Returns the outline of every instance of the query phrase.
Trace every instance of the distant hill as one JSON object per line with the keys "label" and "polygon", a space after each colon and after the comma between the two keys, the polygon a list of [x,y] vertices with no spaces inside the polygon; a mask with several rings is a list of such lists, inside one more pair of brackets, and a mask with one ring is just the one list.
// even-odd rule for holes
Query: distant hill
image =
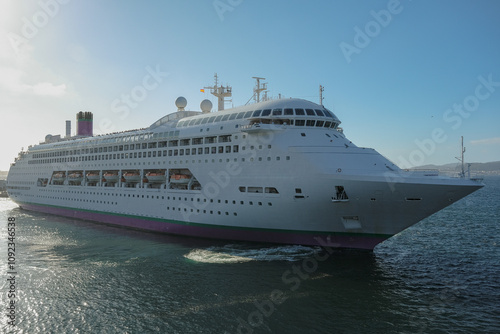
{"label": "distant hill", "polygon": [[[471,165],[470,169],[471,173],[478,174],[483,174],[500,175],[500,161],[494,161],[496,162],[478,163],[470,163]],[[414,169],[436,169],[443,172],[460,172],[461,167],[460,163],[450,163],[443,165],[426,165],[417,167]],[[467,172],[467,164],[465,164],[465,169]]]}

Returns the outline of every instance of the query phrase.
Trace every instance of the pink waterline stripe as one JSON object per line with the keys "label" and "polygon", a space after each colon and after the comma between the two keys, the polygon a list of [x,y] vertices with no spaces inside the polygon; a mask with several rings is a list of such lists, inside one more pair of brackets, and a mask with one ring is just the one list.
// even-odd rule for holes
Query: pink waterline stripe
{"label": "pink waterline stripe", "polygon": [[194,237],[271,243],[292,244],[338,248],[351,248],[371,250],[378,244],[388,238],[362,235],[357,236],[353,235],[324,235],[303,233],[283,232],[259,230],[247,230],[226,228],[222,228],[211,226],[190,225],[189,223],[179,224],[171,222],[160,221],[152,219],[117,215],[86,211],[82,211],[63,208],[31,204],[22,204],[21,207],[28,210],[68,217],[125,227],[170,234]]}

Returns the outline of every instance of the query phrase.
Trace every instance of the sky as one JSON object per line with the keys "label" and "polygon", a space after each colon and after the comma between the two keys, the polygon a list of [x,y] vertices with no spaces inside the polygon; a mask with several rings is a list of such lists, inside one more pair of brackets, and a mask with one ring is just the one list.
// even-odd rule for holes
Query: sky
{"label": "sky", "polygon": [[464,0],[305,1],[287,0],[171,0],[167,1],[95,0],[42,0],[36,1],[0,0],[0,170],[7,170],[20,150],[43,140],[47,134],[65,136],[65,120],[72,120],[72,134],[76,129],[75,119],[77,111],[92,111],[94,115],[94,133],[99,134],[147,127],[161,117],[175,111],[175,99],[183,95],[188,101],[187,109],[200,110],[200,102],[208,97],[217,106],[216,98],[200,89],[214,84],[214,73],[218,74],[220,84],[232,86],[233,97],[226,107],[244,105],[253,96],[254,76],[266,78],[270,96],[294,97],[319,102],[319,85],[324,86],[323,103],[339,117],[346,135],[355,145],[374,148],[402,168],[455,162],[460,153],[460,137],[464,136],[467,162],[500,161],[500,2],[493,0],[472,1]]}

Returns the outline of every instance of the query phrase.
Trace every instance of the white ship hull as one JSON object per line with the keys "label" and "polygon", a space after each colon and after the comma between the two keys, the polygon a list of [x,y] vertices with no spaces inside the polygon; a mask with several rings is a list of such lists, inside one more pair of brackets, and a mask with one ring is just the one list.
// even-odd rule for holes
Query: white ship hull
{"label": "white ship hull", "polygon": [[[71,145],[86,145],[97,149],[92,160],[68,157],[61,162],[34,163],[40,156],[41,149],[56,150],[56,144],[41,145],[23,155],[11,168],[8,180],[9,195],[22,208],[123,226],[168,233],[202,237],[353,248],[373,249],[377,244],[482,187],[480,183],[466,179],[440,177],[435,173],[413,173],[401,170],[372,149],[355,147],[341,132],[333,128],[292,126],[281,124],[254,131],[245,132],[240,125],[250,123],[245,119],[213,125],[201,144],[197,144],[200,127],[169,127],[169,122],[130,134],[124,133],[122,137],[132,138],[128,145],[139,144],[140,148],[119,153],[119,160],[97,150],[101,147],[119,146],[123,139],[111,144],[101,143],[98,138],[86,139],[88,143],[68,142],[65,150],[71,152]],[[77,193],[74,185],[40,185],[56,171],[69,173],[73,170],[92,171],[118,170],[120,176],[128,170],[140,170],[141,175],[147,175],[148,170],[166,170],[165,175],[180,168],[187,170],[195,177],[200,186],[182,189],[173,186],[167,178],[156,183],[142,181],[132,188],[118,178],[112,185],[82,182]],[[290,105],[321,107],[306,101],[298,100],[279,100],[262,104],[261,108],[286,108]],[[189,139],[189,145],[169,147],[171,141],[183,141]],[[177,136],[163,140],[160,134],[168,133],[177,129]],[[142,142],[155,143],[151,149],[142,149]],[[28,185],[25,181],[26,172],[34,176]],[[205,139],[217,137],[214,144]],[[166,148],[157,147],[165,141]],[[244,110],[257,109],[255,105]]]}

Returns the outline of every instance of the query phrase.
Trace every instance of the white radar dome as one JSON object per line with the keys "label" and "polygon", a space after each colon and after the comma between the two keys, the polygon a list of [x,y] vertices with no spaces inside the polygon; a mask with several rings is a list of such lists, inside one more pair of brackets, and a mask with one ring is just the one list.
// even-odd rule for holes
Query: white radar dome
{"label": "white radar dome", "polygon": [[187,99],[181,96],[176,99],[175,103],[179,111],[184,110],[184,109],[187,105]]}
{"label": "white radar dome", "polygon": [[203,113],[209,113],[212,109],[213,104],[212,103],[210,100],[206,99],[200,103],[200,107]]}

